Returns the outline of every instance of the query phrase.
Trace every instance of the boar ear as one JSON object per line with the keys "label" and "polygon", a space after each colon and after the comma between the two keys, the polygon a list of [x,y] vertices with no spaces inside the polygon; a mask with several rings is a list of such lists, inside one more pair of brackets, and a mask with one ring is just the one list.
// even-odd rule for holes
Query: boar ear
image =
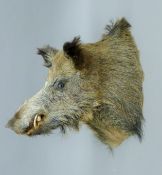
{"label": "boar ear", "polygon": [[52,60],[53,56],[59,51],[57,49],[53,48],[48,45],[49,46],[47,46],[43,48],[38,48],[37,53],[37,54],[42,56],[44,60],[44,66],[48,67],[48,68],[52,66]]}
{"label": "boar ear", "polygon": [[68,42],[64,43],[63,48],[63,49],[65,53],[66,54],[71,58],[72,58],[73,61],[76,68],[78,68],[78,69],[82,67],[84,59],[83,61],[83,58],[82,51],[80,47],[81,43],[80,42],[80,37],[76,37],[70,42]]}

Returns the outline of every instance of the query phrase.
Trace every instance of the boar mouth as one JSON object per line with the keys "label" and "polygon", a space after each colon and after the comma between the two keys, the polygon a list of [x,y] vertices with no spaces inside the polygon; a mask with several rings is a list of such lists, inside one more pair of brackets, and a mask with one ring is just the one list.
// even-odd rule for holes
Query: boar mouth
{"label": "boar mouth", "polygon": [[[25,134],[29,136],[33,135],[37,130],[38,132],[38,130],[41,126],[44,120],[45,116],[44,114],[35,114],[33,118],[29,124],[30,125],[26,128],[24,130],[23,134]],[[41,134],[39,133],[37,132],[37,134]]]}

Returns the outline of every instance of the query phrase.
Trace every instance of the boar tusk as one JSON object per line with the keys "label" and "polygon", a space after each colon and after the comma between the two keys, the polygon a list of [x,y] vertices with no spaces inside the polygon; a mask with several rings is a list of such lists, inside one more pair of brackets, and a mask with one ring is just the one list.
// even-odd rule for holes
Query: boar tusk
{"label": "boar tusk", "polygon": [[34,119],[34,128],[38,127],[37,126],[37,119],[38,115],[36,115]]}
{"label": "boar tusk", "polygon": [[38,121],[39,123],[42,119],[43,118],[39,115],[37,113],[34,119],[34,123],[33,123],[35,130],[38,126]]}
{"label": "boar tusk", "polygon": [[42,119],[40,115],[37,115],[37,120],[36,118],[37,122],[38,122],[42,121],[40,120]]}

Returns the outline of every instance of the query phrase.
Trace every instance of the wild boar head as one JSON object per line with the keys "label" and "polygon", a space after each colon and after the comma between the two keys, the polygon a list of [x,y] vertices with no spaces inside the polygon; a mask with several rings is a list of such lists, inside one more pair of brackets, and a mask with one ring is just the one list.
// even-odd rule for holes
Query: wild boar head
{"label": "wild boar head", "polygon": [[63,47],[63,51],[59,51],[49,46],[42,48],[38,49],[38,54],[42,56],[44,60],[44,65],[49,69],[47,81],[45,83],[44,87],[36,94],[31,98],[24,103],[16,113],[12,119],[8,122],[8,126],[13,129],[16,133],[21,134],[33,135],[44,134],[48,133],[53,129],[60,127],[63,132],[65,132],[65,126],[67,126],[78,129],[79,123],[86,116],[90,116],[91,109],[95,101],[95,97],[94,88],[92,84],[89,80],[87,69],[87,60],[84,59],[84,52],[81,45],[79,37],[75,37],[72,42],[66,42]]}
{"label": "wild boar head", "polygon": [[143,92],[142,88],[143,78],[143,73],[139,58],[139,54],[133,38],[130,31],[130,24],[123,18],[115,23],[106,27],[107,31],[101,40],[95,43],[85,44],[81,44],[80,40],[77,36],[70,42],[66,42],[63,47],[63,50],[59,51],[49,46],[38,50],[38,52],[44,59],[44,65],[49,68],[48,77],[44,87],[34,96],[23,104],[12,119],[8,122],[8,126],[16,132],[20,134],[35,135],[49,133],[51,130],[59,127],[64,133],[66,126],[78,129],[79,125],[81,121],[87,124],[95,133],[100,140],[111,147],[117,146],[124,140],[131,135],[137,135],[141,140],[142,134],[142,129],[143,115],[142,111],[143,103]]}

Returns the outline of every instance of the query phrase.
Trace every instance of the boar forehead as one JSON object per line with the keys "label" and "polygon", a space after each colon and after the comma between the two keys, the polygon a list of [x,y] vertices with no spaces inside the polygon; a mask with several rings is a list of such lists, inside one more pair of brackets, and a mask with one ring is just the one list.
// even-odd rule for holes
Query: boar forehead
{"label": "boar forehead", "polygon": [[54,81],[52,80],[56,77],[66,76],[69,77],[77,73],[77,70],[75,68],[73,63],[71,59],[68,59],[65,55],[63,51],[61,51],[56,54],[56,55],[52,60],[52,67],[49,69],[47,81]]}

